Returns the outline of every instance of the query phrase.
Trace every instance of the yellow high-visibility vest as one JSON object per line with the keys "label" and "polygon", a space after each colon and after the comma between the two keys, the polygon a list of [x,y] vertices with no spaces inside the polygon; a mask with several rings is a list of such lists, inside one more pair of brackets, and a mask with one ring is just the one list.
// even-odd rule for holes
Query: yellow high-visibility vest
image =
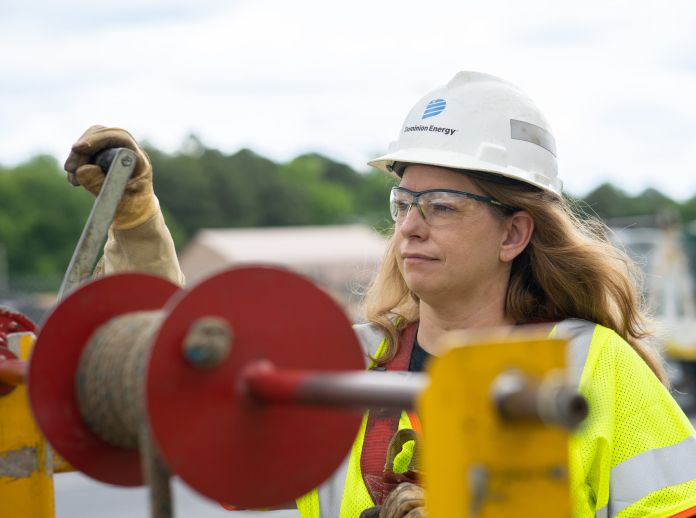
{"label": "yellow high-visibility vest", "polygon": [[[570,318],[554,326],[553,334],[569,338],[569,368],[578,381],[578,391],[588,400],[590,412],[582,428],[571,436],[569,443],[569,472],[574,518],[688,517],[690,508],[696,516],[696,432],[688,419],[664,386],[630,345],[613,331],[597,324]],[[302,518],[357,518],[363,510],[374,505],[360,472],[360,458],[365,434],[366,414],[350,454],[332,477],[317,489],[298,499],[297,504]],[[377,357],[385,345],[384,337],[368,326],[355,326],[369,354]],[[395,461],[394,472],[404,471],[409,464],[412,447],[407,445]],[[410,427],[408,415],[403,412],[398,428]]]}

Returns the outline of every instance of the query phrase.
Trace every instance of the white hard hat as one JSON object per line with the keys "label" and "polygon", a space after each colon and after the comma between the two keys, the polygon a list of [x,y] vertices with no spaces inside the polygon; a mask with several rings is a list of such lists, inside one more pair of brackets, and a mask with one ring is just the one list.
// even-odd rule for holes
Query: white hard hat
{"label": "white hard hat", "polygon": [[371,166],[387,171],[394,171],[397,164],[425,164],[451,168],[486,172],[522,181],[560,195],[563,182],[558,178],[555,142],[547,121],[530,98],[516,86],[495,76],[476,72],[459,72],[448,84],[429,93],[412,108],[404,123],[397,141],[390,144],[388,153],[369,162]]}

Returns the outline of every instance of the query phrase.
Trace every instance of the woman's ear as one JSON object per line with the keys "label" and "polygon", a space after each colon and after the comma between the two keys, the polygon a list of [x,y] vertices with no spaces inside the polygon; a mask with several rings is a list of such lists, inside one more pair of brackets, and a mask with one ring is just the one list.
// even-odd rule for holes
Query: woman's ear
{"label": "woman's ear", "polygon": [[502,262],[511,262],[525,249],[531,238],[534,228],[534,222],[530,214],[525,211],[521,210],[516,212],[505,221],[506,232],[499,251],[499,257]]}

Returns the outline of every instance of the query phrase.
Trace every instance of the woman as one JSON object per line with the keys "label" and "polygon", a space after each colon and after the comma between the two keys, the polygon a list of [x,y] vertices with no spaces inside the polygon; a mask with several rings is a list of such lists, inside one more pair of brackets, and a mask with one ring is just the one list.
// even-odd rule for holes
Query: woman
{"label": "woman", "polygon": [[[550,333],[566,334],[571,340],[571,368],[576,372],[580,391],[589,401],[590,415],[585,426],[570,441],[572,496],[575,516],[696,516],[696,439],[694,429],[666,390],[667,381],[660,359],[644,342],[649,336],[635,283],[636,272],[628,257],[608,243],[602,225],[578,218],[562,196],[557,173],[554,140],[547,123],[532,101],[515,86],[491,75],[461,71],[444,87],[427,94],[411,110],[391,151],[370,164],[394,174],[400,183],[391,192],[390,205],[395,227],[383,265],[365,300],[365,314],[370,324],[356,328],[375,367],[391,370],[421,370],[427,355],[439,355],[439,338],[449,330],[545,323]],[[371,416],[365,420],[349,458],[334,476],[317,490],[297,501],[302,516],[356,516],[382,499],[389,488],[380,476],[388,444],[396,430],[415,427],[413,416]],[[130,222],[117,224],[105,251],[105,270],[143,269],[167,274],[172,279],[181,280],[170,245],[159,248],[169,252],[165,261],[157,252],[126,265],[130,232],[158,236],[153,242],[170,243],[148,181],[131,192],[143,200],[129,205],[148,208],[147,215],[135,214]],[[90,156],[107,146],[124,145],[139,150],[136,143],[114,130],[91,128],[73,149],[65,168],[75,181],[98,193],[99,175],[88,163]],[[407,471],[412,459],[408,443],[394,459],[395,471]],[[151,175],[146,157],[133,182]]]}
{"label": "woman", "polygon": [[399,187],[392,191],[392,212],[396,225],[386,258],[365,302],[367,318],[386,335],[378,361],[385,362],[404,346],[404,334],[417,325],[414,348],[436,355],[439,336],[452,329],[547,322],[550,330],[564,329],[571,338],[580,392],[587,398],[591,411],[585,427],[572,438],[570,450],[572,495],[576,516],[647,516],[696,515],[696,441],[693,428],[666,390],[667,379],[659,357],[644,342],[649,335],[635,282],[637,272],[629,259],[606,240],[606,230],[599,223],[578,218],[560,192],[553,138],[545,120],[533,103],[513,85],[491,76],[466,72],[458,74],[448,85],[425,96],[411,111],[391,152],[371,163],[400,177]]}

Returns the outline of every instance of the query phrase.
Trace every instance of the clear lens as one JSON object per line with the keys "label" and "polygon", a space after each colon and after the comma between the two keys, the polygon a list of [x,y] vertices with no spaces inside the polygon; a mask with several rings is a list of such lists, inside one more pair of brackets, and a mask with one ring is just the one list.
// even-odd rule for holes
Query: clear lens
{"label": "clear lens", "polygon": [[392,189],[390,196],[390,210],[392,218],[395,222],[398,222],[406,216],[413,201],[414,197],[410,193],[396,189]]}
{"label": "clear lens", "polygon": [[414,194],[404,189],[393,188],[391,192],[390,199],[390,211],[393,219],[397,224],[404,220],[412,205],[417,205],[420,213],[424,216],[426,222],[431,226],[441,226],[459,221],[474,210],[477,203],[467,192],[428,191]]}
{"label": "clear lens", "polygon": [[432,225],[446,224],[461,219],[472,212],[477,202],[471,198],[463,195],[446,192],[430,192],[422,194],[419,198],[420,205],[426,216],[426,220]]}

